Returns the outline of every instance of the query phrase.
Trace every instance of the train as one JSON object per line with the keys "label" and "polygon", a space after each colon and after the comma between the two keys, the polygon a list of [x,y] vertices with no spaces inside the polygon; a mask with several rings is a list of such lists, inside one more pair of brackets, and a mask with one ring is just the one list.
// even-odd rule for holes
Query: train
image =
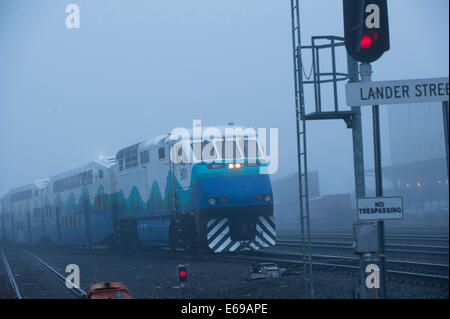
{"label": "train", "polygon": [[[91,247],[105,245],[112,248],[123,248],[147,246],[159,246],[190,251],[205,250],[216,253],[261,249],[274,246],[276,241],[276,230],[273,212],[273,195],[268,169],[269,162],[255,132],[246,127],[231,125],[214,128],[221,132],[222,136],[206,139],[189,136],[180,136],[176,139],[169,133],[120,149],[114,157],[96,160],[64,172],[0,193],[0,239],[3,244],[45,246],[50,245]],[[173,160],[173,154],[182,156],[182,160]],[[230,128],[233,135],[227,133]]]}

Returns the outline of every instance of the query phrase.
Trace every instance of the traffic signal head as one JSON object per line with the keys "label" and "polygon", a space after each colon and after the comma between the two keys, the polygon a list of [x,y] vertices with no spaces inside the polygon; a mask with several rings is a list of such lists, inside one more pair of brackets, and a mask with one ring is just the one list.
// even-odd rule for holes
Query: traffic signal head
{"label": "traffic signal head", "polygon": [[184,265],[178,265],[178,278],[180,283],[185,283],[187,280],[187,273],[186,266]]}
{"label": "traffic signal head", "polygon": [[389,50],[390,46],[389,37],[388,12],[387,7],[387,0],[343,0],[344,16],[345,43],[348,54],[357,61],[370,63],[380,58],[384,52]]}

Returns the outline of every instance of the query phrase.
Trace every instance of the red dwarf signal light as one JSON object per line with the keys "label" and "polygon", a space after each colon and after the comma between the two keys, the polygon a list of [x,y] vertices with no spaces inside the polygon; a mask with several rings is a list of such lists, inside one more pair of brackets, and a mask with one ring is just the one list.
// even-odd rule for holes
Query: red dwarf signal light
{"label": "red dwarf signal light", "polygon": [[378,35],[376,31],[370,30],[370,31],[363,35],[363,36],[360,43],[361,44],[361,48],[366,49],[368,49],[372,47],[374,43],[378,40]]}
{"label": "red dwarf signal light", "polygon": [[184,286],[183,285],[187,282],[187,270],[185,265],[180,265],[182,264],[178,265],[178,278],[180,285]]}

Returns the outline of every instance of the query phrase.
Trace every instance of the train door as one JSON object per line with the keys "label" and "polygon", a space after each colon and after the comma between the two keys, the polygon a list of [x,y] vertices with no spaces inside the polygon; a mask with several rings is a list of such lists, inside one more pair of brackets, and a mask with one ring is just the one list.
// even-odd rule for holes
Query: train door
{"label": "train door", "polygon": [[30,211],[28,211],[26,212],[27,224],[27,228],[29,244],[32,244],[32,239],[31,228]]}
{"label": "train door", "polygon": [[58,244],[62,244],[61,224],[61,219],[59,206],[56,206],[55,208],[56,228],[57,232]]}
{"label": "train door", "polygon": [[14,214],[11,214],[11,223],[12,239],[12,243],[14,244],[16,243],[15,234],[15,229],[14,218]]}
{"label": "train door", "polygon": [[90,212],[89,207],[87,203],[85,203],[83,209],[84,210],[85,222],[86,234],[87,244],[90,245],[92,244],[91,231],[91,227]]}
{"label": "train door", "polygon": [[0,215],[0,243],[4,238],[5,231],[4,228],[4,218],[3,211]]}
{"label": "train door", "polygon": [[191,181],[192,165],[188,150],[189,150],[189,143],[187,142],[175,147],[178,145],[173,146],[177,156],[177,162],[170,161],[173,179],[172,182],[173,188],[173,192],[175,196],[175,206],[177,210],[184,210],[188,208],[185,206],[187,202],[186,197],[189,192],[191,185]]}

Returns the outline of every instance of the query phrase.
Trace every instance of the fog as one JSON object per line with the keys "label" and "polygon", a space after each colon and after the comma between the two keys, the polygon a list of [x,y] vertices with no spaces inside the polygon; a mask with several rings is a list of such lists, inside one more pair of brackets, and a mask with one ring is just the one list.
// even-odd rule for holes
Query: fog
{"label": "fog", "polygon": [[[222,125],[232,122],[257,128],[279,128],[279,169],[275,177],[297,172],[290,1],[259,0],[193,1],[133,0],[44,0],[40,1],[2,0],[0,6],[0,147],[1,153],[0,192],[77,166],[106,155],[114,155],[119,149],[170,131],[176,127],[192,128],[192,120],[200,119],[203,125]],[[373,64],[373,80],[388,80],[448,76],[449,46],[448,0],[396,0],[389,2],[391,49],[378,61]],[[308,158],[310,171],[318,171],[321,194],[352,193],[354,188],[351,130],[341,121],[308,122]],[[301,1],[302,38],[305,45],[313,35],[343,35],[342,2],[334,0],[310,1]],[[371,107],[363,107],[365,169],[373,168]],[[387,111],[390,106],[381,106],[381,117],[383,166],[392,164]],[[74,2],[80,6],[80,29],[67,29],[65,25],[65,6]],[[346,70],[346,59],[339,59],[338,68]],[[312,61],[305,55],[305,69],[309,70]]]}

